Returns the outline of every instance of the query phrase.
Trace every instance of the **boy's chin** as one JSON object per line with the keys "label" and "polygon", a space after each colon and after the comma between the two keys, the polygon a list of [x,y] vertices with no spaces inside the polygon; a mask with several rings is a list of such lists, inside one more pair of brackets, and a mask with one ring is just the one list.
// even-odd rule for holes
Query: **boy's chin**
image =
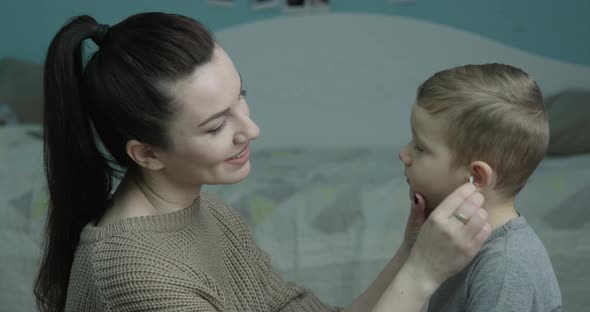
{"label": "boy's chin", "polygon": [[424,196],[425,202],[426,200],[426,205],[424,210],[425,218],[427,219],[430,215],[435,209],[438,205],[440,203],[429,203],[428,199]]}
{"label": "boy's chin", "polygon": [[424,212],[425,218],[428,218],[432,212],[436,209],[441,202],[440,200],[433,199],[432,196],[426,195],[422,193],[419,193],[422,197],[425,202],[425,207]]}
{"label": "boy's chin", "polygon": [[426,206],[425,205],[424,214],[426,220],[432,212],[436,206],[431,206],[433,205],[429,204],[429,200],[427,196],[422,193],[418,192],[414,192],[414,191],[411,187],[409,191],[409,196],[412,201],[414,201],[416,198],[416,194],[419,194],[420,196],[424,201]]}

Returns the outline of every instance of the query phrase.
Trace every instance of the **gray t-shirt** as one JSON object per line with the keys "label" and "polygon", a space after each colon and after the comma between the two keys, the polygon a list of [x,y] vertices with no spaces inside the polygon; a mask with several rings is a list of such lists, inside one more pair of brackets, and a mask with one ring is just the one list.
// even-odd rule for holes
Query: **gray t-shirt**
{"label": "gray t-shirt", "polygon": [[528,311],[543,312],[551,312],[562,311],[562,303],[561,292],[547,252],[534,230],[529,226],[524,217],[520,216],[495,229],[484,244],[480,252],[465,269],[442,284],[430,299],[428,312],[455,312],[462,311],[477,312],[481,311],[524,312]]}

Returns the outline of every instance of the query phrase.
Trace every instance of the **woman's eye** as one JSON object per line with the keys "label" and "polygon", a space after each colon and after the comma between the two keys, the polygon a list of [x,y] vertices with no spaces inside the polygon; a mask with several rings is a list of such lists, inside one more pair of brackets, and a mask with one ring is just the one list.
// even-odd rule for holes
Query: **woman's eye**
{"label": "woman's eye", "polygon": [[213,129],[208,131],[208,133],[215,134],[213,135],[220,133],[223,128],[224,128],[226,123],[224,122],[226,121],[223,122],[217,127]]}

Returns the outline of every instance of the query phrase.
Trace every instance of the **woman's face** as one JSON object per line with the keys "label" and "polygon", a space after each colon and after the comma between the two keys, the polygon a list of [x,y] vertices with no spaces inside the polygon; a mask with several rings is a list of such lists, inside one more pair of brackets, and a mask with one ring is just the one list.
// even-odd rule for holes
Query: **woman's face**
{"label": "woman's face", "polygon": [[158,153],[164,165],[163,172],[173,183],[183,186],[198,186],[204,184],[229,184],[238,182],[247,177],[250,170],[249,154],[249,142],[259,136],[259,127],[250,117],[249,107],[246,101],[241,78],[229,57],[221,47],[216,46],[211,61],[199,67],[188,77],[167,86],[179,108],[168,130],[172,141],[171,147]]}

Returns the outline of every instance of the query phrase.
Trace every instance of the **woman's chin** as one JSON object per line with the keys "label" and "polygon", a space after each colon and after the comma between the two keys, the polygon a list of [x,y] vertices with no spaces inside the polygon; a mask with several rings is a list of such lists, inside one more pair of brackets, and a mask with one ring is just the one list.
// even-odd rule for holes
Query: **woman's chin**
{"label": "woman's chin", "polygon": [[244,180],[249,176],[250,170],[250,166],[249,162],[245,164],[238,170],[230,173],[228,173],[227,181],[226,179],[224,182],[219,184],[235,184],[240,182]]}

